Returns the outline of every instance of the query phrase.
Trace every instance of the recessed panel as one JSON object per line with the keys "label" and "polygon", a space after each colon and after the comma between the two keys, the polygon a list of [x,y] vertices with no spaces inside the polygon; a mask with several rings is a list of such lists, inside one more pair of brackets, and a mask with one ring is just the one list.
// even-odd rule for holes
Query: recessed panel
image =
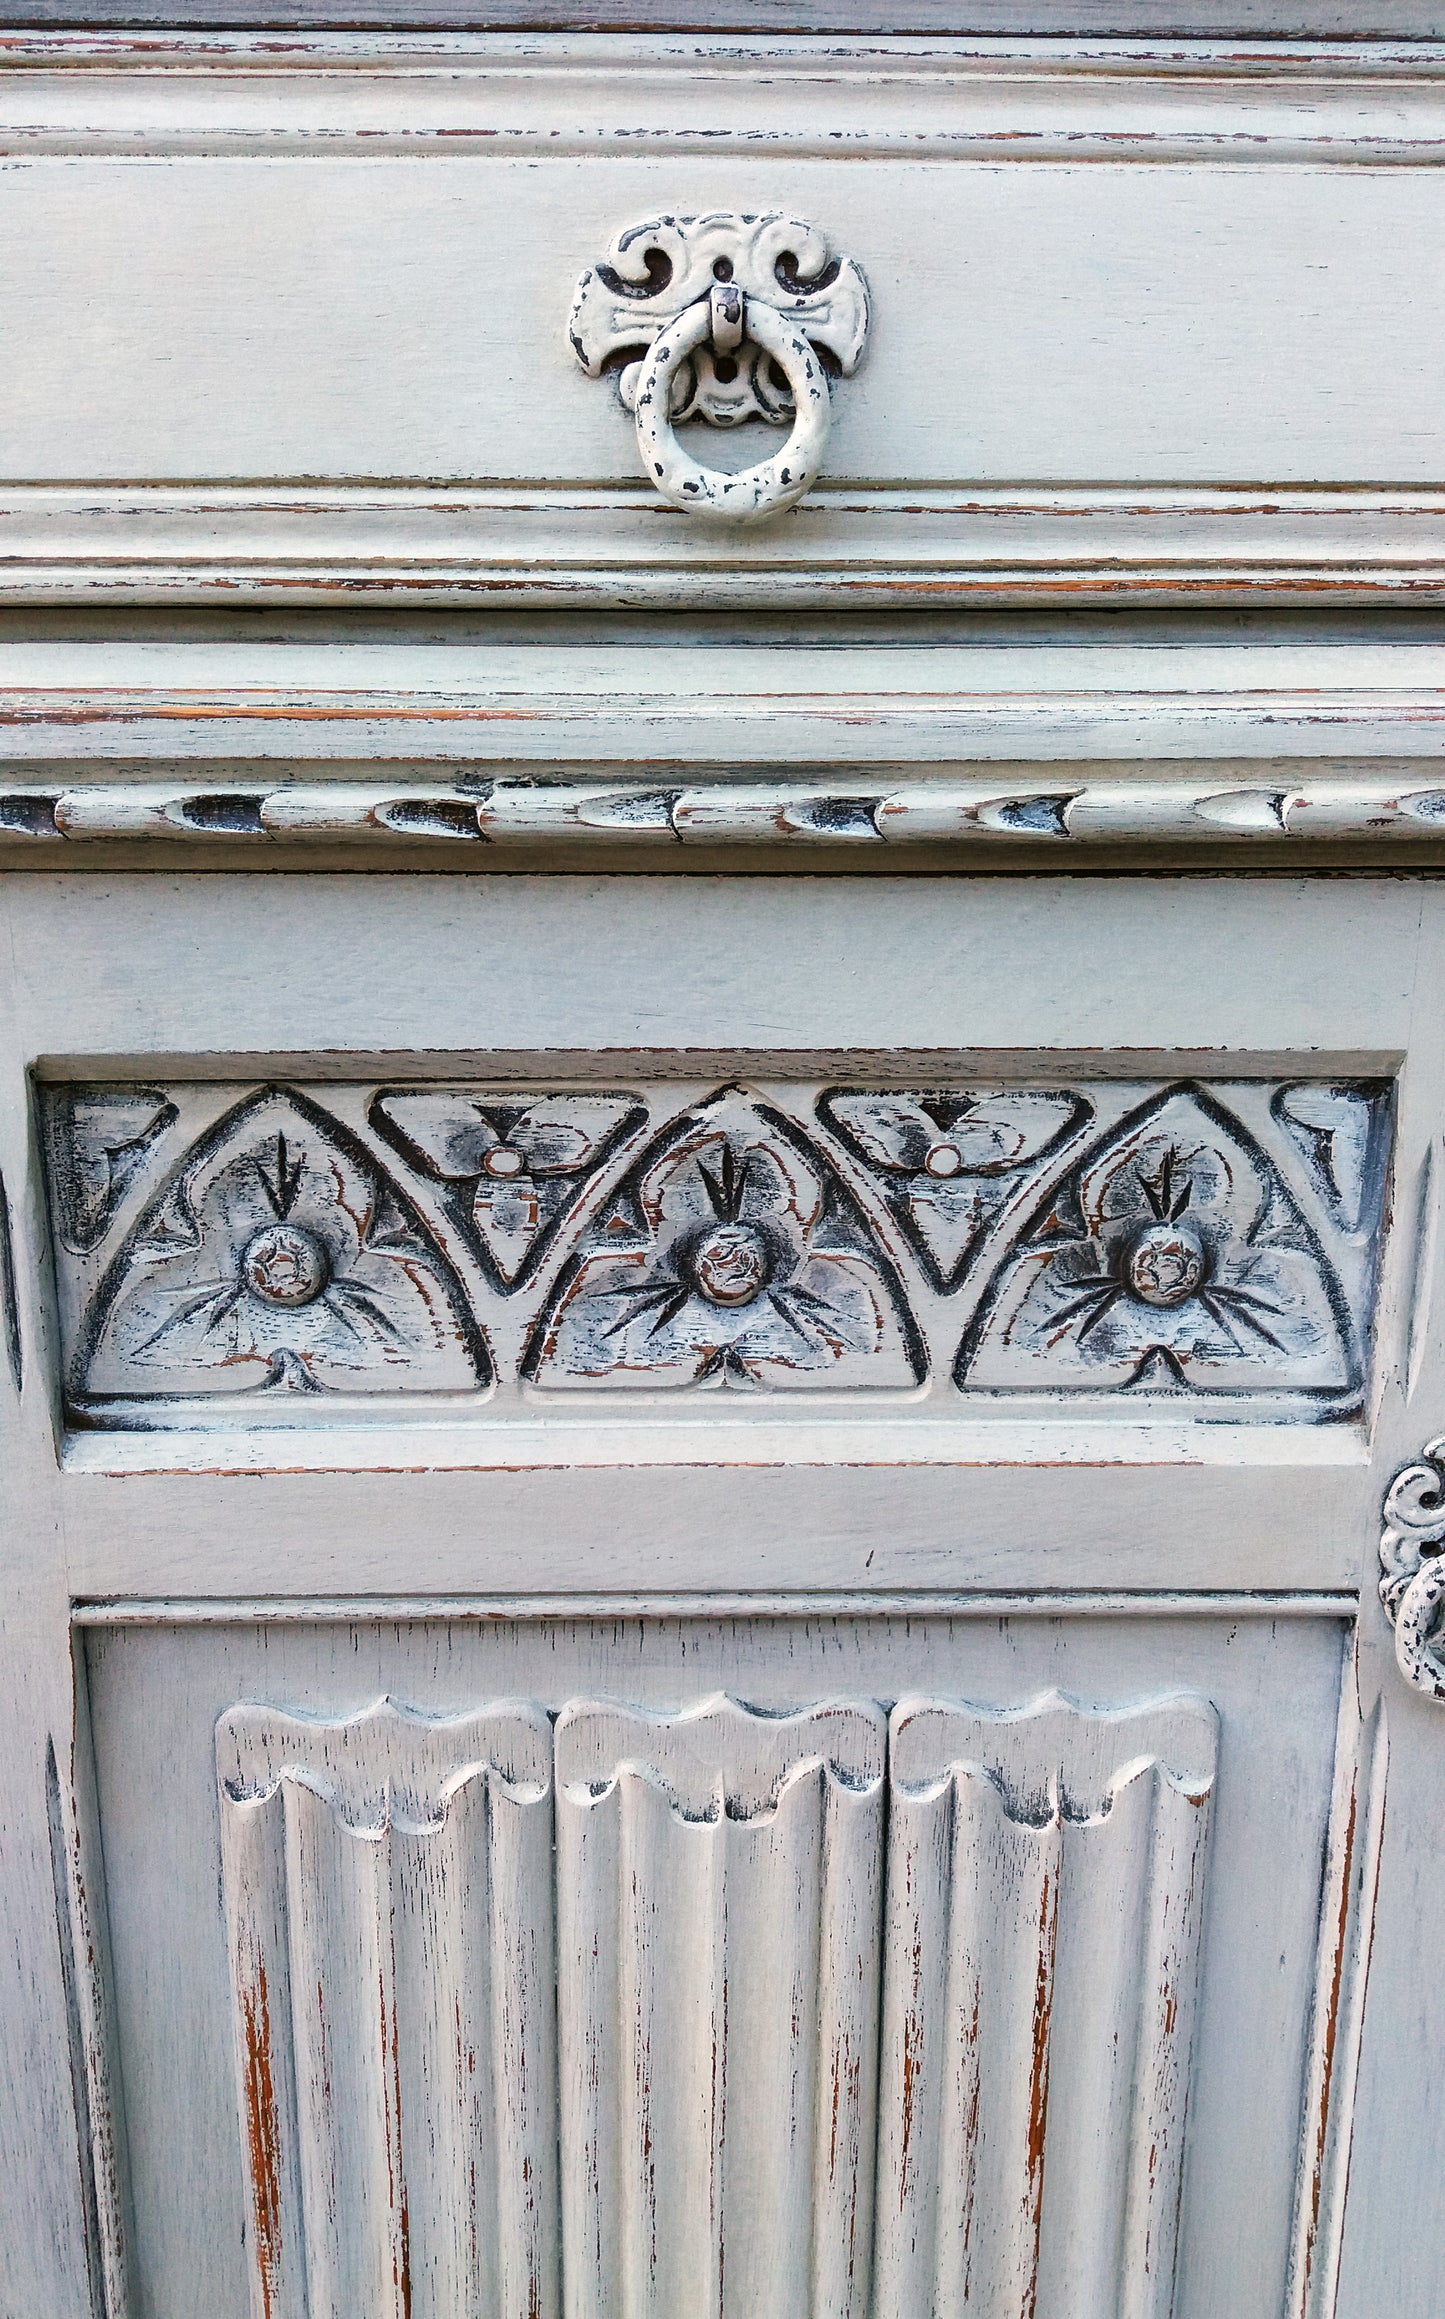
{"label": "recessed panel", "polygon": [[1319,1421],[1358,1415],[1368,1380],[1391,1139],[1391,1087],[1385,1080],[1095,1081],[917,1085],[778,1083],[763,1069],[749,1082],[567,1085],[72,1083],[40,1087],[69,1419],[86,1428],[316,1428],[378,1420],[483,1427],[525,1413],[755,1412],[863,1405],[923,1423],[1006,1414]]}
{"label": "recessed panel", "polygon": [[1192,1616],[428,1619],[91,1630],[86,1643],[140,2306],[157,2319],[294,2319],[317,2310],[431,2319],[712,2309],[726,2319],[830,2319],[871,2310],[910,2319],[938,2292],[996,2308],[1113,2312],[1277,2319],[1289,2256],[1344,1628],[1328,1611],[1271,1619],[1201,1604]]}

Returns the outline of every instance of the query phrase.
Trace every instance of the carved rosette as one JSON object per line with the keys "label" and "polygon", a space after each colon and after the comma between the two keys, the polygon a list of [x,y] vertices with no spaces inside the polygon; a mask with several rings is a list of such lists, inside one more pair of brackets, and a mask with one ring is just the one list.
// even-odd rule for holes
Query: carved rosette
{"label": "carved rosette", "polygon": [[1384,1502],[1384,1522],[1380,1543],[1380,1599],[1395,1630],[1397,1664],[1409,1682],[1431,1699],[1445,1700],[1445,1657],[1441,1654],[1439,1632],[1445,1597],[1445,1439],[1444,1435],[1426,1444],[1421,1459],[1404,1467],[1392,1481]]}

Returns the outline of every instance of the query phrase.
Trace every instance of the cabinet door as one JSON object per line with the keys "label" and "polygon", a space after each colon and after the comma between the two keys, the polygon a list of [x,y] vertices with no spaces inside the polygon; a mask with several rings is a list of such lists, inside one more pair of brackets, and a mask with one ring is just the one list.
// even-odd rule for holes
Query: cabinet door
{"label": "cabinet door", "polygon": [[[226,2319],[522,2317],[1209,2319],[1428,2311],[1417,2260],[1388,2219],[1431,2179],[1430,2007],[1417,1930],[1441,1876],[1430,1840],[1436,1474],[1393,1481],[1439,1423],[1439,982],[1445,911],[1428,879],[880,879],[89,875],[6,877],[4,1170],[11,1584],[4,1703],[11,1785],[4,2018],[14,2054],[2,2255],[16,2307]],[[1382,1530],[1403,1674],[1377,1597]]]}

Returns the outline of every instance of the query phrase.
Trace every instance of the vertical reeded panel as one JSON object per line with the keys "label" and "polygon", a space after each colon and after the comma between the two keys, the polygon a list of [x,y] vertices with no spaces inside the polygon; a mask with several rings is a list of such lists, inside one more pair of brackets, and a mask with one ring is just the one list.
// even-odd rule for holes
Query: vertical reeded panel
{"label": "vertical reeded panel", "polygon": [[871,1702],[826,1703],[794,1716],[762,1716],[718,1697],[674,1718],[579,1701],[562,1713],[556,1732],[561,2140],[567,2319],[852,2319],[866,2310],[869,2284],[883,1866],[885,1719]]}
{"label": "vertical reeded panel", "polygon": [[322,1722],[243,1704],[220,1719],[216,1737],[255,2319],[554,2319],[558,2307],[550,1730],[541,1712],[511,1702],[452,1719],[421,1718],[381,1703],[348,1722]]}
{"label": "vertical reeded panel", "polygon": [[1171,2308],[1208,1820],[1217,1745],[1216,1718],[1207,1703],[1177,1698],[1115,1713],[1088,1711],[1052,1693],[1020,1710],[997,1712],[962,1704],[900,1701],[890,1723],[890,1815],[876,2243],[878,2319],[1053,2319],[1167,2319]]}

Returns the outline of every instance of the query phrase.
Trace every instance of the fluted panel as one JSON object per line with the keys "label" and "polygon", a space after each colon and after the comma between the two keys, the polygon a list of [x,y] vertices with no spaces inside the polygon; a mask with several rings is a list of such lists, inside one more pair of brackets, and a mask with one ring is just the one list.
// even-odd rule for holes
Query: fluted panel
{"label": "fluted panel", "polygon": [[1019,1711],[995,1712],[960,1704],[901,1701],[890,1725],[890,1814],[876,2233],[876,2319],[1032,2319],[1035,2312],[1077,2319],[1167,2319],[1171,2308],[1208,1817],[1217,1743],[1214,1711],[1203,1702],[1178,1698],[1119,1713],[1091,1712],[1052,1694]]}
{"label": "fluted panel", "polygon": [[383,1704],[345,1723],[324,1723],[245,1705],[217,1725],[224,1886],[233,1976],[243,2149],[249,2182],[254,2319],[553,2319],[558,2307],[551,1749],[546,1715],[512,1703],[447,1720],[413,1716]]}
{"label": "fluted panel", "polygon": [[869,1702],[830,1703],[790,1717],[761,1716],[721,1698],[674,1719],[581,1702],[563,1711],[556,1734],[561,2143],[567,2319],[849,2319],[865,2310],[869,2284],[883,1863],[884,1716]]}

